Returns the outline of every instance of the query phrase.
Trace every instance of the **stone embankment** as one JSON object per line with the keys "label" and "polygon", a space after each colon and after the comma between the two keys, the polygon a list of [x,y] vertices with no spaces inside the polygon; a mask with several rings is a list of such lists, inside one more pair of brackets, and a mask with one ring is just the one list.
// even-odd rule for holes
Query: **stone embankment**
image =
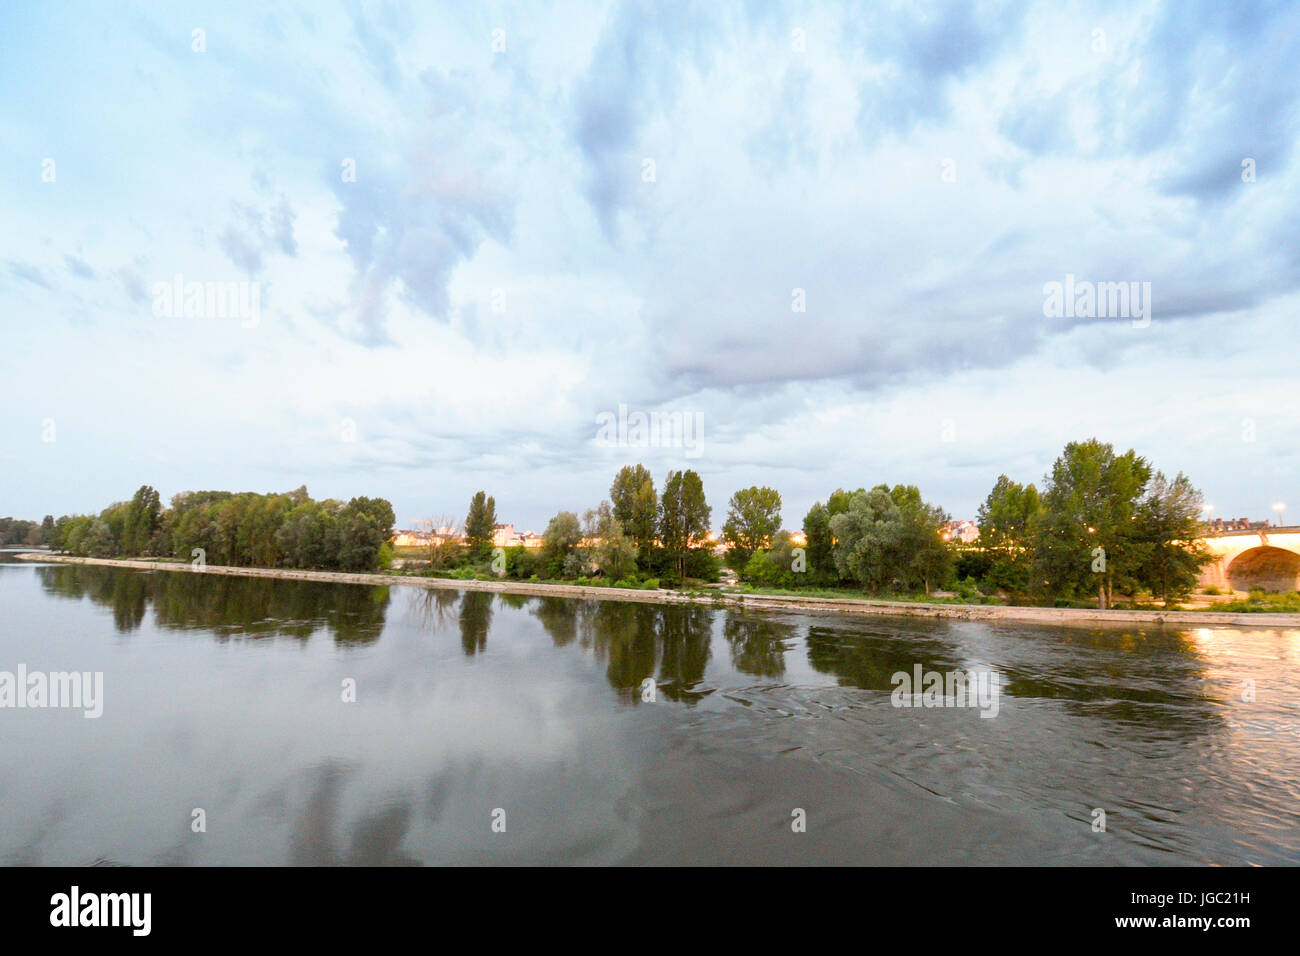
{"label": "stone embankment", "polygon": [[25,560],[122,567],[143,570],[372,585],[496,592],[522,595],[675,604],[691,603],[759,610],[981,620],[1057,625],[1138,624],[1165,624],[1175,627],[1229,626],[1256,629],[1300,628],[1300,613],[1234,613],[1230,612],[1057,608],[935,603],[730,593],[716,590],[686,594],[669,590],[639,590],[532,582],[464,580],[387,574],[195,565],[168,561],[88,558],[31,551],[17,556]]}

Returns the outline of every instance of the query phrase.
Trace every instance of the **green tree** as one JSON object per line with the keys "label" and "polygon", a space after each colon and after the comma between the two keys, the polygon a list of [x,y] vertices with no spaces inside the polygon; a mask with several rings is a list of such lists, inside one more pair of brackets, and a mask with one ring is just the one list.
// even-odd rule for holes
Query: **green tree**
{"label": "green tree", "polygon": [[767,548],[773,535],[781,528],[781,499],[779,493],[773,488],[754,486],[734,493],[729,502],[729,512],[722,530],[723,540],[728,546],[728,563],[738,570],[744,566],[755,552]]}
{"label": "green tree", "polygon": [[1152,471],[1148,462],[1131,450],[1117,456],[1112,445],[1093,439],[1067,444],[1048,477],[1042,499],[1043,509],[1034,534],[1035,552],[1032,568],[1033,584],[1053,595],[1080,594],[1095,591],[1100,609],[1112,604],[1115,583],[1136,584],[1135,572],[1146,562],[1144,543],[1138,538],[1135,520],[1138,504]]}
{"label": "green tree", "polygon": [[1201,568],[1212,559],[1202,538],[1203,530],[1201,519],[1203,497],[1181,471],[1171,483],[1162,472],[1157,472],[1137,508],[1135,537],[1143,546],[1143,561],[1137,576],[1167,607],[1171,601],[1184,599],[1196,585]]}
{"label": "green tree", "polygon": [[481,558],[490,553],[497,521],[494,498],[488,496],[481,489],[473,496],[465,523],[466,546],[475,558]]}
{"label": "green tree", "polygon": [[687,553],[703,541],[709,530],[711,509],[706,502],[701,477],[693,469],[680,472],[670,471],[663,491],[659,521],[659,536],[663,546],[676,568],[678,583],[684,581]]}
{"label": "green tree", "polygon": [[161,520],[161,506],[159,494],[154,488],[146,485],[140,487],[125,508],[121,539],[122,554],[132,556],[145,553]]}
{"label": "green tree", "polygon": [[386,499],[361,497],[352,498],[339,512],[339,566],[345,570],[368,570],[379,566],[384,545],[391,539],[395,516],[391,505]]}
{"label": "green tree", "polygon": [[802,527],[806,540],[806,554],[809,567],[816,572],[836,574],[833,552],[833,537],[831,531],[831,515],[826,505],[818,501],[810,509],[803,520]]}
{"label": "green tree", "polygon": [[590,555],[601,574],[612,581],[620,581],[635,569],[638,550],[632,539],[625,534],[621,521],[615,515],[610,502],[604,501],[595,509],[588,510],[584,517],[586,527],[585,534],[590,546]]}
{"label": "green tree", "polygon": [[81,553],[94,557],[111,557],[117,554],[117,544],[108,522],[104,517],[92,519],[81,545]]}
{"label": "green tree", "polygon": [[1033,531],[1043,509],[1038,491],[1033,484],[1024,486],[1001,474],[985,501],[978,509],[977,522],[980,532],[977,545],[989,556],[988,584],[1014,592],[1027,592],[1030,588],[1030,574],[1034,551]]}
{"label": "green tree", "polygon": [[897,485],[889,491],[891,499],[899,509],[902,520],[898,539],[895,543],[896,555],[896,572],[904,589],[913,592],[918,586],[923,587],[927,595],[933,586],[942,585],[951,572],[953,559],[952,550],[942,537],[942,528],[950,517],[940,508],[925,502],[916,486]]}
{"label": "green tree", "polygon": [[747,562],[740,574],[746,580],[771,586],[793,587],[799,584],[804,572],[795,572],[795,544],[789,531],[779,531],[772,537],[770,549],[763,551],[756,551]]}
{"label": "green tree", "polygon": [[659,503],[651,473],[642,465],[638,464],[634,466],[625,466],[616,475],[610,489],[610,498],[614,517],[618,519],[625,533],[630,537],[641,552],[647,552],[654,547]]}
{"label": "green tree", "polygon": [[903,534],[904,522],[903,514],[883,485],[868,492],[859,491],[850,497],[847,510],[831,518],[831,530],[835,539],[834,556],[837,569],[842,577],[855,580],[875,594],[891,584],[898,572],[898,544]]}
{"label": "green tree", "polygon": [[[578,516],[573,512],[561,511],[550,520],[543,534],[543,557],[546,562],[549,576],[558,576],[566,572],[566,561],[574,556],[583,536]],[[568,563],[568,572],[573,570],[573,562]]]}

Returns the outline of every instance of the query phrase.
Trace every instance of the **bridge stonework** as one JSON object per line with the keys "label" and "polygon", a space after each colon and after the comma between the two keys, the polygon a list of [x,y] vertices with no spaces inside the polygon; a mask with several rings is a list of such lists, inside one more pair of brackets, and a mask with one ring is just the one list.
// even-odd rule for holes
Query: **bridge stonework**
{"label": "bridge stonework", "polygon": [[1201,570],[1200,585],[1225,590],[1248,591],[1257,587],[1267,591],[1287,591],[1300,590],[1300,528],[1286,527],[1217,535],[1203,539],[1215,559]]}

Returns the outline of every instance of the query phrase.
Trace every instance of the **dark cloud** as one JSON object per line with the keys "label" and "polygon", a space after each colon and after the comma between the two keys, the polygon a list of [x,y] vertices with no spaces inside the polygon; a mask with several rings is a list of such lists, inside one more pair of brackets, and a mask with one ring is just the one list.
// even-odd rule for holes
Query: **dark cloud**
{"label": "dark cloud", "polygon": [[53,292],[53,287],[44,276],[40,268],[32,265],[10,260],[8,265],[10,273],[17,278],[31,283]]}
{"label": "dark cloud", "polygon": [[[1121,46],[1113,30],[1108,51],[1099,54],[1096,78],[1042,93],[1043,76],[1025,75],[1000,122],[1000,132],[1019,147],[1036,155],[1160,157],[1158,186],[1165,193],[1212,203],[1241,196],[1243,159],[1253,159],[1259,176],[1285,169],[1293,153],[1300,120],[1300,85],[1293,81],[1300,58],[1300,9],[1293,4],[1261,2],[1223,3],[1216,0],[1161,5],[1130,45]],[[1071,127],[1072,116],[1095,116],[1095,126]]]}
{"label": "dark cloud", "polygon": [[251,275],[259,273],[263,267],[261,253],[257,246],[255,238],[243,232],[232,224],[226,226],[219,237],[219,244],[231,262]]}
{"label": "dark cloud", "polygon": [[920,121],[945,119],[949,111],[949,85],[990,60],[1018,37],[1023,9],[1003,2],[975,4],[958,0],[911,5],[903,12],[883,5],[854,10],[845,16],[847,43],[857,46],[883,66],[882,74],[861,86],[858,124],[868,144],[874,144],[883,132],[905,133]]}
{"label": "dark cloud", "polygon": [[412,305],[434,318],[446,320],[451,310],[446,287],[456,266],[471,257],[485,238],[507,241],[513,225],[513,201],[494,176],[500,159],[490,150],[475,152],[473,126],[481,117],[477,92],[465,80],[429,70],[420,77],[420,114],[425,118],[409,141],[395,144],[374,137],[356,149],[356,182],[346,182],[332,169],[332,187],[342,205],[336,230],[354,264],[353,301],[362,341],[375,345],[387,342],[385,302],[388,289],[398,280]]}
{"label": "dark cloud", "polygon": [[134,268],[126,267],[118,270],[117,276],[130,300],[138,304],[149,300],[144,279]]}
{"label": "dark cloud", "polygon": [[64,256],[64,262],[69,271],[80,278],[91,279],[96,278],[96,274],[92,268],[82,259],[76,256],[68,254]]}
{"label": "dark cloud", "polygon": [[574,91],[575,112],[573,134],[588,164],[586,195],[607,238],[618,237],[617,217],[641,183],[641,157],[634,150],[639,127],[654,113],[668,113],[677,94],[682,70],[694,60],[698,68],[705,64],[718,31],[707,7],[684,4],[656,5],[648,0],[616,4],[598,40],[586,73]]}

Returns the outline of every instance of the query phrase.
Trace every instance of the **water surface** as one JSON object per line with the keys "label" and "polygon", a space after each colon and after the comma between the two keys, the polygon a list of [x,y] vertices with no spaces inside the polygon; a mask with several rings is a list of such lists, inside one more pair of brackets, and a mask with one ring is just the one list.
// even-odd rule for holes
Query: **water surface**
{"label": "water surface", "polygon": [[[0,562],[0,671],[103,671],[103,716],[94,720],[68,709],[0,709],[0,864],[866,863],[1193,864],[1300,864],[1300,631],[1063,627],[779,613],[212,576],[89,566]],[[891,705],[892,674],[925,670],[992,669],[1003,679],[998,715],[987,720],[975,709],[901,709]],[[1106,830],[1093,831],[1095,809],[1105,810]],[[206,832],[192,831],[196,808],[206,817]],[[806,832],[792,831],[795,810],[806,816]]]}

